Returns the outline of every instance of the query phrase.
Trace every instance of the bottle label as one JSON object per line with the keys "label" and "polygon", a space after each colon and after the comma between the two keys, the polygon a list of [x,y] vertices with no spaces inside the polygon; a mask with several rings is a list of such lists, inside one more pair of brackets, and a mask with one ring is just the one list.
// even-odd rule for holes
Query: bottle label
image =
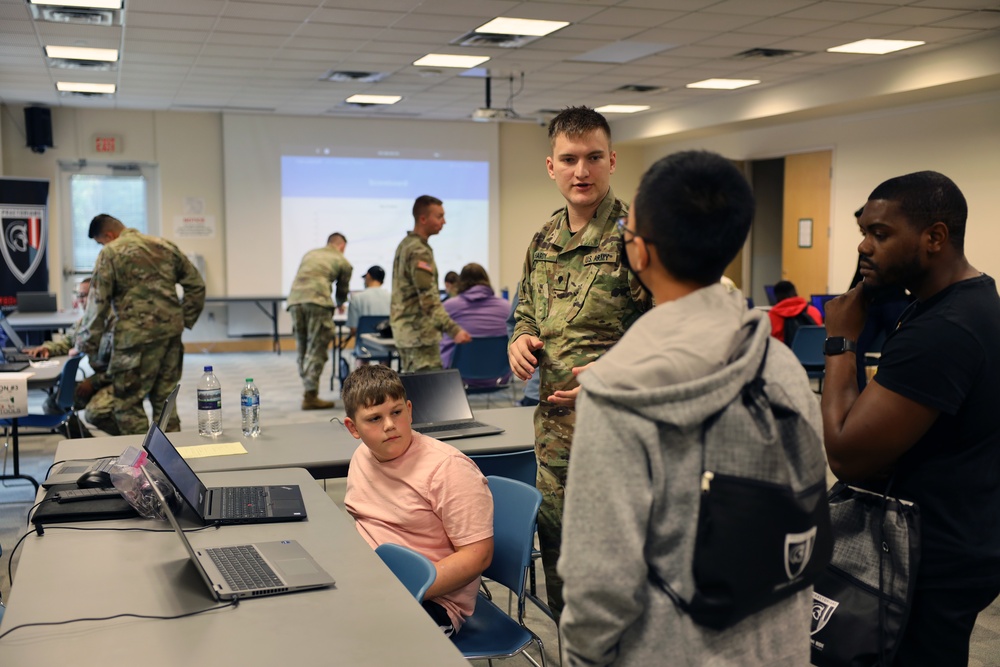
{"label": "bottle label", "polygon": [[214,389],[206,390],[198,389],[197,394],[198,410],[221,410],[221,389]]}
{"label": "bottle label", "polygon": [[259,406],[259,397],[252,395],[242,395],[241,398],[241,407],[254,407]]}

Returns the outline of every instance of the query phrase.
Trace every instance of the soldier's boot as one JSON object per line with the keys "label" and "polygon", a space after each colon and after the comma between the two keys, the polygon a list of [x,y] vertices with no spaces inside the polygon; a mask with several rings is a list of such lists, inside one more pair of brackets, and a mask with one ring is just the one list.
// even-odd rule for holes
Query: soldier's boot
{"label": "soldier's boot", "polygon": [[317,391],[306,391],[302,403],[302,410],[310,410],[329,409],[335,407],[335,402],[331,401],[327,401],[319,398]]}

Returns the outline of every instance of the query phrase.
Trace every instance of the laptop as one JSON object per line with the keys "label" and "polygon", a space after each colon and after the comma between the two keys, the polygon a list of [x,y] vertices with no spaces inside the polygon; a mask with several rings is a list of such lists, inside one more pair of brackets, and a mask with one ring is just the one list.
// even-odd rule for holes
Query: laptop
{"label": "laptop", "polygon": [[[42,484],[43,488],[48,488],[55,485],[68,484],[76,484],[79,478],[93,471],[109,472],[111,468],[117,461],[117,456],[90,460],[77,460],[67,461],[59,468],[48,476]],[[180,386],[178,383],[165,400],[156,422],[161,430],[166,431],[168,423],[173,412]]]}
{"label": "laptop", "polygon": [[1,350],[6,362],[20,362],[29,361],[30,357],[24,351],[25,345],[10,323],[1,311],[0,314],[0,325],[10,345],[0,349]]}
{"label": "laptop", "polygon": [[207,488],[157,425],[152,424],[143,443],[143,447],[167,478],[176,488],[186,503],[204,523],[263,523],[302,520],[306,519],[306,511],[298,485],[226,487]]}
{"label": "laptop", "polygon": [[442,440],[498,434],[503,432],[502,428],[475,421],[459,371],[455,369],[441,370],[400,375],[407,397],[413,403],[412,428],[420,433]]}
{"label": "laptop", "polygon": [[0,349],[0,372],[19,372],[25,370],[30,366],[30,362],[26,360],[24,361],[9,361]]}
{"label": "laptop", "polygon": [[17,292],[15,296],[17,304],[17,311],[21,313],[54,313],[57,309],[57,298],[55,293],[47,292]]}
{"label": "laptop", "polygon": [[336,582],[309,554],[298,542],[291,540],[213,547],[194,547],[187,538],[159,488],[143,465],[141,470],[157,498],[163,513],[188,552],[189,557],[215,599],[222,600],[263,596],[331,586]]}

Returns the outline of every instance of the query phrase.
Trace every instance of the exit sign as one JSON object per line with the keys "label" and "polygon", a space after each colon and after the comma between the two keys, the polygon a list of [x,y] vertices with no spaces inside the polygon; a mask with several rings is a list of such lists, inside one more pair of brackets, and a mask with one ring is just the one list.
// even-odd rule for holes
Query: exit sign
{"label": "exit sign", "polygon": [[115,135],[95,135],[93,141],[93,145],[95,152],[101,154],[118,153],[122,152],[122,137]]}

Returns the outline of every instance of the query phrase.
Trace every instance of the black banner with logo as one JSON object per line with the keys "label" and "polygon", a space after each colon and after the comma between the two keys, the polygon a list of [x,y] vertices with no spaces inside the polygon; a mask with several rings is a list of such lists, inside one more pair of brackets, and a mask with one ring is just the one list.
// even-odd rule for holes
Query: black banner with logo
{"label": "black banner with logo", "polygon": [[47,292],[49,285],[47,261],[48,233],[48,194],[50,185],[48,180],[0,178],[0,252],[4,261],[0,273],[0,307],[6,312],[16,307],[16,293],[21,292]]}

